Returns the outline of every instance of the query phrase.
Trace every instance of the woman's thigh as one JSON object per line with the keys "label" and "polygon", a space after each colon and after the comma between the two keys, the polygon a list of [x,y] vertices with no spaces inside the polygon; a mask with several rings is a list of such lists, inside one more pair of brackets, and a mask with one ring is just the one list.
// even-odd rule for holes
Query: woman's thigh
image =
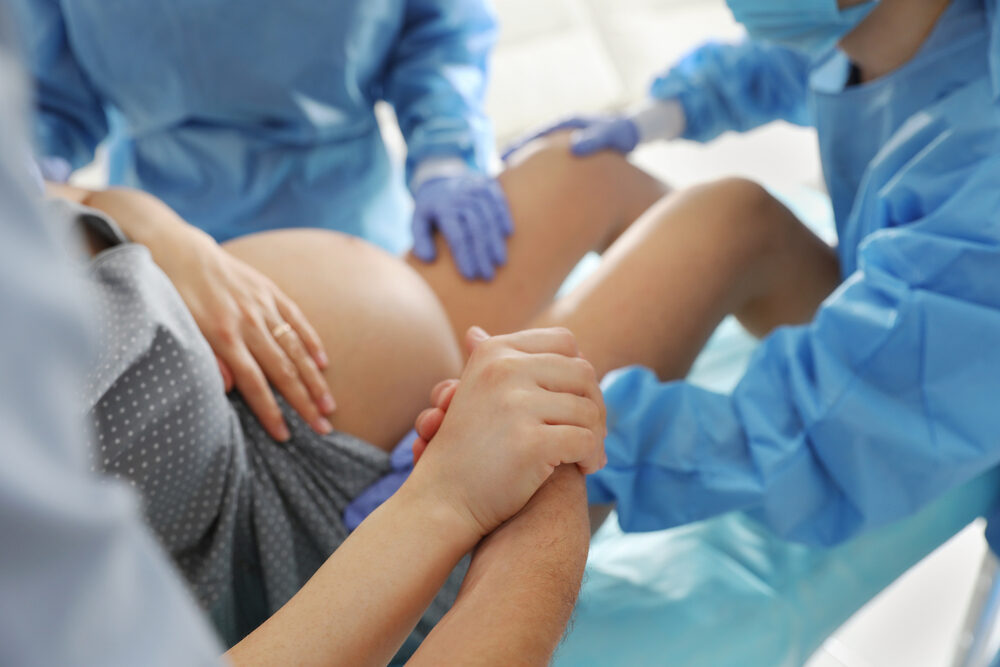
{"label": "woman's thigh", "polygon": [[683,377],[723,317],[733,313],[752,334],[762,336],[779,326],[808,323],[823,300],[837,287],[840,279],[836,254],[761,186],[741,179],[725,179],[685,190],[653,206],[603,255],[601,264],[583,282],[534,321],[533,326],[563,325],[576,333],[582,351],[601,374],[632,363],[650,367],[664,380]]}
{"label": "woman's thigh", "polygon": [[325,375],[338,405],[331,422],[335,428],[361,438],[388,451],[411,427],[415,416],[427,405],[430,388],[441,379],[457,376],[461,370],[461,355],[447,316],[438,299],[421,278],[402,261],[361,240],[324,230],[284,230],[248,236],[225,244],[225,249],[269,276],[302,310],[319,334],[331,361]]}
{"label": "woman's thigh", "polygon": [[499,179],[508,199],[515,229],[508,246],[508,262],[491,282],[467,281],[460,276],[445,242],[437,238],[438,259],[429,265],[410,255],[406,260],[421,275],[441,299],[459,338],[470,325],[478,325],[495,335],[522,329],[549,306],[564,279],[587,252],[603,250],[647,209],[669,192],[665,185],[613,152],[604,152],[584,159],[570,155],[568,134],[560,134],[533,143],[516,153]]}

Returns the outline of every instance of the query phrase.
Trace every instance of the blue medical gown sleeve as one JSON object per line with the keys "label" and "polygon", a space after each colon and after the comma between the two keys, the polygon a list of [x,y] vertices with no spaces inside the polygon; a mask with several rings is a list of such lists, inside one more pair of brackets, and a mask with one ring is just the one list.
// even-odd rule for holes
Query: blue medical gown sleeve
{"label": "blue medical gown sleeve", "polygon": [[422,160],[433,157],[459,157],[474,169],[485,172],[494,150],[492,128],[483,108],[487,76],[488,59],[497,36],[497,22],[488,0],[407,0],[404,24],[386,76],[383,96],[394,108],[408,148],[407,167],[407,183]]}
{"label": "blue medical gown sleeve", "polygon": [[[993,157],[974,169],[947,169],[939,159],[931,169],[905,166],[905,185],[888,186],[891,195],[862,203],[861,225],[875,224],[874,218],[910,221],[872,233],[859,246],[856,270],[822,306],[811,325],[778,330],[764,341],[732,396],[716,394],[682,382],[660,385],[649,371],[629,368],[607,382],[609,414],[608,467],[588,480],[592,502],[617,502],[622,527],[632,531],[658,530],[736,509],[750,510],[782,536],[823,546],[840,542],[862,531],[910,514],[935,497],[1000,463],[1000,411],[996,406],[1000,380],[1000,217],[1000,158]],[[953,163],[967,161],[980,150],[973,145],[942,158]]]}
{"label": "blue medical gown sleeve", "polygon": [[13,4],[30,72],[35,83],[36,107],[35,129],[37,149],[43,158],[62,158],[74,169],[84,166],[92,161],[96,147],[108,133],[108,125],[103,105],[97,93],[75,58],[63,18],[61,4],[54,0],[16,0]]}
{"label": "blue medical gown sleeve", "polygon": [[776,120],[783,120],[800,125],[811,125],[808,103],[809,58],[799,52],[772,45],[746,40],[736,44],[709,42],[692,51],[666,72],[654,80],[650,90],[652,97],[662,100],[677,99],[684,108],[686,124],[683,138],[706,143],[726,131],[743,132]]}

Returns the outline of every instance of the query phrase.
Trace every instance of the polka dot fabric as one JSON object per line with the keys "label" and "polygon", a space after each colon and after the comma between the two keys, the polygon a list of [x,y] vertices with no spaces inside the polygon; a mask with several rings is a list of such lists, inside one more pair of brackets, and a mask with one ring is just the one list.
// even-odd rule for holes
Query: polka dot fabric
{"label": "polka dot fabric", "polygon": [[[226,397],[213,354],[176,291],[142,246],[123,242],[101,253],[90,264],[90,275],[98,292],[101,350],[99,361],[88,379],[85,396],[95,430],[92,467],[134,486],[143,499],[146,517],[164,548],[169,552],[229,646],[237,642],[293,596],[348,535],[342,519],[343,508],[390,469],[388,454],[346,433],[318,436],[279,398],[293,436],[289,443],[273,442],[236,391]],[[464,570],[459,569],[428,611],[407,645],[412,650],[452,603]],[[90,224],[109,224],[91,216]]]}

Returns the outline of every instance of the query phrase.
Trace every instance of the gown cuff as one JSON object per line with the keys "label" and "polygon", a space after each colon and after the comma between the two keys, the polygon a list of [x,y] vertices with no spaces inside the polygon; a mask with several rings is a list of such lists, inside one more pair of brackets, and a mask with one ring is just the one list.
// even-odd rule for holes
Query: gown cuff
{"label": "gown cuff", "polygon": [[686,125],[686,120],[683,107],[680,102],[674,99],[664,100],[650,100],[644,102],[627,114],[627,118],[635,124],[638,131],[640,144],[658,140],[672,140],[682,136]]}
{"label": "gown cuff", "polygon": [[414,171],[410,183],[410,189],[414,194],[424,183],[437,178],[445,178],[459,176],[470,171],[468,164],[459,157],[438,157],[425,158]]}

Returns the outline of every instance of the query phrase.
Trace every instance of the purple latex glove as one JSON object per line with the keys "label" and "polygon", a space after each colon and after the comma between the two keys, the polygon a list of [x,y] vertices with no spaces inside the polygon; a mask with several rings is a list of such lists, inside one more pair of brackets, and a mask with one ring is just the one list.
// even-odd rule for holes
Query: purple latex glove
{"label": "purple latex glove", "polygon": [[580,157],[584,157],[603,150],[610,150],[625,154],[631,153],[640,142],[639,129],[633,121],[624,117],[613,117],[595,121],[588,126],[574,132],[571,139],[572,145],[571,149],[573,154]]}
{"label": "purple latex glove", "polygon": [[633,121],[625,117],[617,116],[581,116],[566,119],[533,133],[509,146],[502,155],[504,160],[531,141],[559,131],[574,130],[571,139],[571,150],[574,155],[585,157],[601,150],[612,150],[624,154],[632,152],[640,142],[639,129]]}
{"label": "purple latex glove", "polygon": [[493,280],[496,267],[503,266],[507,259],[506,239],[513,231],[513,223],[505,195],[497,180],[482,174],[470,172],[456,176],[434,178],[422,184],[415,193],[415,210],[413,219],[414,255],[424,262],[434,261],[437,254],[433,236],[435,229],[440,232],[448,244],[460,272],[467,279]]}
{"label": "purple latex glove", "polygon": [[352,531],[360,525],[362,521],[398,490],[407,479],[414,468],[413,453],[413,445],[418,436],[415,430],[407,434],[394,449],[390,457],[390,471],[365,490],[347,506],[343,514],[343,519],[348,530]]}

